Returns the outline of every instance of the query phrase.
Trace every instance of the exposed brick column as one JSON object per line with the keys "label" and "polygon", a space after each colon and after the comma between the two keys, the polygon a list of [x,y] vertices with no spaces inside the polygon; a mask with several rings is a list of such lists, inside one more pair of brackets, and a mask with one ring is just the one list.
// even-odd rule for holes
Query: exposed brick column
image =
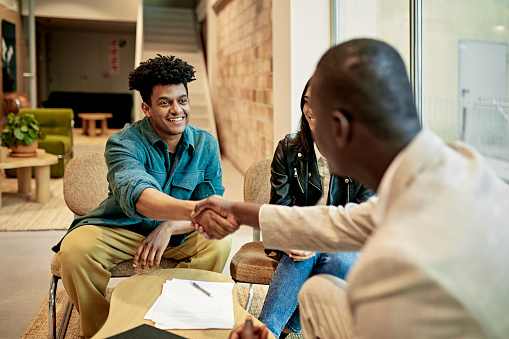
{"label": "exposed brick column", "polygon": [[273,106],[272,57],[273,53],[272,40],[272,0],[230,0],[218,14],[217,20],[218,38],[218,71],[216,103],[216,121],[223,154],[228,157],[243,174],[254,161],[265,158],[273,158]]}

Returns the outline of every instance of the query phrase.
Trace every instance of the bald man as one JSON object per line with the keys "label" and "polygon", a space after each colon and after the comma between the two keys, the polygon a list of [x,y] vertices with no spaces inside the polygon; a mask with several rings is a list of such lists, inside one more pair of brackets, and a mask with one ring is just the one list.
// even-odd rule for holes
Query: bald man
{"label": "bald man", "polygon": [[[268,248],[297,249],[324,252],[362,250],[362,255],[346,281],[327,275],[315,276],[305,283],[299,295],[299,299],[304,336],[310,338],[389,338],[393,339],[446,338],[509,338],[509,226],[509,186],[498,178],[478,153],[468,145],[458,142],[446,144],[432,132],[421,128],[413,101],[412,91],[403,61],[395,50],[384,42],[359,38],[334,47],[322,57],[312,78],[311,106],[316,116],[316,140],[322,153],[328,160],[331,172],[336,175],[352,174],[367,186],[376,190],[378,196],[358,205],[351,204],[344,207],[291,207],[234,203],[214,198],[198,203],[195,213],[211,207],[235,224],[224,228],[201,225],[197,228],[211,238],[220,238],[234,231],[240,223],[261,228],[264,245]],[[281,225],[288,225],[283,232]]]}

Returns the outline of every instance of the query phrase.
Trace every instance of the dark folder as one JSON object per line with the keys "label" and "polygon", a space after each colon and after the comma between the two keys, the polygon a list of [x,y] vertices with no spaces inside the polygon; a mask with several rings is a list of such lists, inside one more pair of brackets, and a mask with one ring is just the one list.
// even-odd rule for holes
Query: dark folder
{"label": "dark folder", "polygon": [[144,324],[129,330],[110,337],[108,338],[123,339],[137,339],[141,338],[142,339],[146,338],[155,339],[163,339],[174,338],[176,339],[181,338],[185,339],[184,337],[162,330],[146,324]]}

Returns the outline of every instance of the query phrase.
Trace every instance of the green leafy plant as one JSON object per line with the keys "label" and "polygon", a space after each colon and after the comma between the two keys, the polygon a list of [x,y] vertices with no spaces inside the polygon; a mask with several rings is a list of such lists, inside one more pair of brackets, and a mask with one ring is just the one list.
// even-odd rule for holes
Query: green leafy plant
{"label": "green leafy plant", "polygon": [[37,140],[45,139],[45,133],[41,128],[41,123],[37,120],[33,114],[23,114],[16,116],[12,113],[9,113],[7,117],[7,121],[2,131],[2,146],[11,147],[15,148],[19,145],[32,145]]}

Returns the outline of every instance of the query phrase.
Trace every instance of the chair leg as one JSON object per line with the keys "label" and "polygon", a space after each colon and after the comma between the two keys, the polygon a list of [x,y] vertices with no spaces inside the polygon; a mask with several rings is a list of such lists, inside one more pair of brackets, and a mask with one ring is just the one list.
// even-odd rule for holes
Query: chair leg
{"label": "chair leg", "polygon": [[49,296],[49,307],[48,314],[49,334],[49,338],[51,339],[55,339],[56,337],[56,294],[59,277],[57,277],[53,275],[50,283]]}
{"label": "chair leg", "polygon": [[245,309],[249,312],[254,298],[254,284],[250,283],[248,298]]}
{"label": "chair leg", "polygon": [[69,323],[73,307],[72,301],[69,299],[64,313],[64,317],[62,321],[58,335],[58,339],[62,339],[65,338],[66,331]]}
{"label": "chair leg", "polygon": [[72,311],[73,305],[70,299],[68,301],[64,313],[62,321],[58,334],[57,335],[56,328],[56,295],[59,277],[53,276],[50,283],[49,298],[48,323],[49,321],[49,339],[59,339],[64,338],[68,325]]}

